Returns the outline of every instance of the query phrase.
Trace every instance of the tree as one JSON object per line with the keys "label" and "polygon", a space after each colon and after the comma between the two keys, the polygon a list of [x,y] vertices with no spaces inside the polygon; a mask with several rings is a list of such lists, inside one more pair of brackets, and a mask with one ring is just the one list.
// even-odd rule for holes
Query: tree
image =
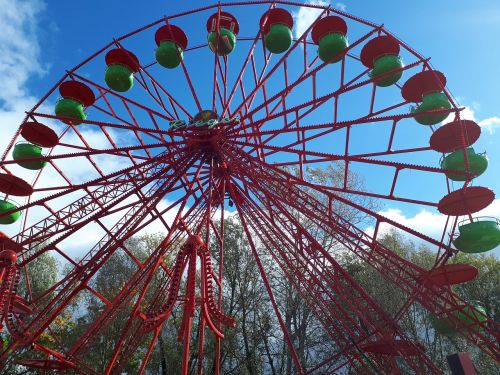
{"label": "tree", "polygon": [[[469,352],[479,374],[497,374],[497,366],[492,359],[461,337],[451,338],[438,334],[434,329],[430,321],[430,314],[419,303],[413,303],[400,322],[403,331],[411,340],[418,341],[424,344],[431,359],[445,371],[448,370],[446,356],[459,351]],[[472,265],[480,271],[476,279],[453,287],[455,293],[465,300],[470,301],[479,300],[485,306],[489,316],[498,322],[500,303],[500,260],[493,255],[479,254],[472,255],[460,253],[451,259],[449,263],[464,263]],[[378,272],[369,265],[359,262],[353,257],[346,257],[344,265],[348,271],[385,309],[393,318],[408,298],[397,286],[389,282]],[[400,256],[426,269],[430,269],[434,264],[436,256],[434,252],[423,246],[418,247],[406,238],[401,232],[392,231],[382,235],[379,241]]]}
{"label": "tree", "polygon": [[[56,258],[45,252],[28,264],[25,268],[20,270],[21,274],[20,281],[18,287],[17,294],[30,301],[37,297],[57,282],[60,265]],[[66,338],[65,333],[71,330],[72,327],[67,320],[67,315],[61,317],[51,325],[52,333],[47,331],[43,332],[38,341],[40,344],[54,349],[57,345],[55,337],[62,339]],[[22,350],[15,359],[9,362],[8,366],[2,370],[5,375],[26,373],[25,369],[15,363],[18,359],[25,358],[32,358],[40,353],[34,353],[27,350]],[[5,349],[8,345],[11,339],[10,335],[7,330],[0,334]],[[43,299],[42,299],[39,306],[43,306]]]}

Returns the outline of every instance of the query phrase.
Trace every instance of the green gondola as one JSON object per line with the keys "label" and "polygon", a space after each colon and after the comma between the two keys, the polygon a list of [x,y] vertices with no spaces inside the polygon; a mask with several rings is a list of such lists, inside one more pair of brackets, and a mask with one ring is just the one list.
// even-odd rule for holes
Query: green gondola
{"label": "green gondola", "polygon": [[340,33],[328,33],[322,37],[319,41],[319,45],[318,52],[319,57],[322,61],[330,63],[335,63],[343,59],[344,54],[342,52],[349,46],[348,41],[346,36]]}
{"label": "green gondola", "polygon": [[234,33],[229,30],[225,28],[221,27],[219,30],[219,38],[217,38],[217,32],[210,32],[208,35],[208,44],[212,52],[218,51],[218,54],[224,56],[229,54],[235,49],[236,43],[236,37]]}
{"label": "green gondola", "polygon": [[[464,312],[456,311],[452,314],[465,325],[470,326],[474,331],[478,331],[480,327],[469,315],[477,319],[481,323],[486,322],[488,318],[484,307],[480,303],[475,301],[470,304],[474,307],[465,307]],[[431,324],[438,333],[450,337],[454,337],[458,335],[462,329],[465,333],[465,329],[459,328],[457,324],[450,319],[445,319],[447,318],[440,319],[431,314],[430,319]]]}
{"label": "green gondola", "polygon": [[24,161],[26,159],[42,158],[42,147],[29,143],[19,143],[15,145],[13,152],[13,158],[21,167],[32,170],[40,170],[48,163],[44,160],[40,160]]}
{"label": "green gondola", "polygon": [[163,67],[171,69],[175,68],[180,65],[182,61],[184,56],[183,54],[184,52],[181,46],[172,41],[161,41],[158,47],[155,52],[155,56],[158,63]]}
{"label": "green gondola", "polygon": [[[467,148],[466,153],[472,178],[479,176],[487,169],[488,161],[485,155],[475,153],[474,148]],[[456,170],[465,172],[467,170],[463,150],[456,150],[445,157],[441,162],[441,168],[445,170]],[[446,176],[450,179],[456,181],[466,181],[466,175],[454,174],[451,172],[446,172]]]}
{"label": "green gondola", "polygon": [[265,35],[264,39],[266,48],[272,53],[277,54],[282,53],[289,49],[292,43],[292,31],[288,25],[277,23],[270,26],[269,32]]}
{"label": "green gondola", "polygon": [[18,206],[12,202],[5,200],[0,200],[0,224],[11,224],[15,222],[19,219],[21,215],[21,211],[14,211],[4,216],[3,215],[10,211],[18,208]]}
{"label": "green gondola", "polygon": [[134,81],[134,75],[132,71],[127,67],[123,65],[116,64],[112,64],[107,67],[105,74],[105,81],[109,88],[115,91],[120,92],[125,92],[129,90],[133,87]]}
{"label": "green gondola", "polygon": [[71,121],[67,120],[62,120],[65,124],[70,124],[70,121],[74,125],[78,125],[82,123],[87,117],[83,109],[83,104],[76,100],[68,98],[63,98],[58,100],[56,104],[55,111],[56,116],[65,117],[72,119]]}
{"label": "green gondola", "polygon": [[466,253],[482,253],[493,249],[500,245],[500,226],[497,220],[482,220],[480,221],[476,221],[459,226],[459,235],[453,242],[454,246],[459,250]]}
{"label": "green gondola", "polygon": [[392,74],[387,75],[379,79],[376,78],[395,70],[403,68],[404,64],[399,56],[391,55],[386,55],[378,58],[374,61],[374,68],[370,71],[369,76],[375,79],[376,86],[383,87],[387,87],[392,85],[396,83],[403,75],[403,71],[396,72]]}
{"label": "green gondola", "polygon": [[423,113],[426,112],[440,110],[444,110],[451,109],[452,105],[446,95],[442,92],[435,92],[424,95],[423,98],[422,103],[415,108],[411,108],[411,112],[415,114],[415,120],[419,123],[423,125],[434,125],[444,120],[448,117],[449,113],[447,112],[433,114],[433,113]]}

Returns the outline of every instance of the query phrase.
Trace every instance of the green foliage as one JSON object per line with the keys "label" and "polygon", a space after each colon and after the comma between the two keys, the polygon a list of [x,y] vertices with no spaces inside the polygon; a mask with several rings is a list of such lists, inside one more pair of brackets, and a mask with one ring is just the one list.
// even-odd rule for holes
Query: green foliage
{"label": "green foliage", "polygon": [[[29,275],[31,295],[35,297],[48,289],[59,280],[59,263],[53,256],[46,252],[43,253],[27,265],[27,271]],[[28,297],[28,290],[25,277],[21,277],[20,284],[18,288],[18,292],[21,296]]]}
{"label": "green foliage", "polygon": [[[243,228],[236,219],[227,219],[224,228],[224,269],[222,311],[236,319],[237,329],[222,327],[226,338],[221,343],[221,369],[223,374],[294,374],[295,369],[253,253]],[[306,368],[330,356],[336,350],[336,344],[328,335],[295,286],[257,237],[252,237],[274,294],[276,302],[302,365]],[[415,302],[399,322],[408,338],[424,343],[430,358],[447,372],[446,355],[460,351],[470,352],[480,374],[495,374],[496,363],[460,337],[450,338],[436,334],[430,322],[427,311]],[[129,239],[123,248],[113,254],[88,284],[108,301],[115,301],[121,289],[141,268],[163,239],[163,233]],[[67,349],[88,330],[105,309],[105,302],[92,293],[81,291],[74,303],[66,308],[51,325],[51,330],[43,333],[37,342],[56,350]],[[489,316],[498,321],[500,304],[500,261],[492,255],[474,255],[459,253],[450,262],[471,264],[479,269],[479,276],[473,281],[454,287],[454,291],[467,300],[478,300],[483,303]],[[342,265],[348,272],[391,316],[395,316],[409,297],[397,286],[389,281],[375,268],[347,252],[341,258]],[[96,331],[95,340],[86,343],[86,350],[79,354],[80,359],[100,373],[104,371],[134,307],[135,298],[123,301],[119,310],[105,327]],[[180,374],[182,344],[177,339],[182,317],[182,306],[177,306],[160,331],[147,367],[148,374]],[[389,232],[379,239],[383,244],[400,256],[426,269],[431,268],[435,261],[435,253],[424,247],[418,248],[398,232]],[[58,280],[58,265],[56,260],[47,253],[28,265],[33,295],[41,293]],[[140,339],[137,348],[130,357],[124,359],[122,372],[137,373],[152,336],[151,332]],[[205,327],[205,343],[203,365],[206,373],[213,373],[216,342],[214,335]],[[197,312],[193,320],[191,343],[190,372],[195,374],[198,367],[197,354],[200,337],[200,317]],[[154,292],[166,282],[167,274],[161,267],[154,275],[140,311],[147,311],[154,302]],[[214,235],[210,243],[214,272],[218,274],[220,258],[220,244]],[[308,178],[325,185],[333,177],[311,170]],[[326,233],[317,233],[324,246],[335,251],[335,242]],[[173,257],[165,255],[163,265],[170,268],[174,261]],[[176,254],[177,244],[166,250],[164,254]],[[33,358],[40,354],[26,351],[22,356]],[[26,294],[26,284],[21,282],[20,290]],[[304,224],[314,230],[314,224],[305,220]],[[16,374],[16,368],[10,368],[6,374]],[[138,327],[140,320],[135,318],[133,327]],[[217,300],[219,291],[215,286],[215,296]]]}
{"label": "green foliage", "polygon": [[[441,366],[444,371],[448,371],[446,356],[459,351],[469,352],[479,374],[496,374],[497,367],[494,361],[460,336],[450,338],[436,333],[430,322],[430,315],[419,303],[414,303],[403,317],[400,323],[403,330],[410,339],[422,342],[427,349],[427,353],[435,363]],[[486,308],[488,316],[498,322],[500,303],[500,260],[493,255],[475,255],[460,253],[451,259],[449,263],[467,263],[479,269],[479,274],[474,280],[453,287],[454,292],[467,301],[481,301]],[[397,285],[388,281],[383,275],[368,264],[357,261],[353,256],[346,257],[344,266],[365,289],[391,316],[395,316],[408,297]],[[401,232],[393,231],[381,237],[379,241],[400,256],[425,269],[429,269],[434,265],[436,258],[436,253],[424,247],[417,248],[412,242],[407,240]]]}

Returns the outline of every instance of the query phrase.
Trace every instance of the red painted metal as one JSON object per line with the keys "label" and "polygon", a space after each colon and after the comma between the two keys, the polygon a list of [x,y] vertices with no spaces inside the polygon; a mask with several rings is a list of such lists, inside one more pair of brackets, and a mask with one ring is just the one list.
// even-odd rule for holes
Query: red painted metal
{"label": "red painted metal", "polygon": [[[459,120],[448,123],[437,129],[432,135],[430,139],[430,147],[437,152],[448,153],[463,148],[464,145],[469,146],[476,142],[480,136],[481,132],[481,128],[476,122],[469,120]],[[462,140],[462,136],[465,141],[464,144]]]}
{"label": "red painted metal", "polygon": [[21,136],[31,143],[44,147],[51,148],[57,145],[59,141],[57,134],[53,130],[47,126],[36,122],[25,122],[21,127]]}
{"label": "red painted metal", "polygon": [[22,359],[17,361],[18,364],[27,367],[43,370],[48,370],[65,371],[70,369],[74,367],[72,363],[68,361],[64,361],[57,359]]}
{"label": "red painted metal", "polygon": [[409,102],[421,102],[424,95],[432,92],[443,91],[446,85],[446,78],[442,72],[431,70],[427,70],[416,74],[406,81],[402,88],[402,95],[405,100]]}
{"label": "red painted metal", "polygon": [[[457,220],[448,218],[438,241],[375,212],[365,202],[398,202],[435,207],[450,215],[469,214],[487,205],[495,196],[487,188],[463,186],[452,192],[439,166],[419,162],[419,152],[463,150],[479,138],[478,124],[460,119],[460,110],[447,90],[444,75],[432,69],[428,60],[382,27],[326,5],[271,0],[218,3],[165,17],[115,39],[66,73],[29,113],[0,161],[0,191],[6,194],[23,193],[28,199],[18,207],[23,213],[20,232],[12,239],[0,232],[0,249],[9,251],[0,264],[0,319],[13,339],[0,356],[0,362],[26,350],[36,350],[47,358],[26,361],[30,367],[47,368],[70,365],[71,371],[83,374],[99,373],[83,360],[86,354],[110,328],[116,315],[128,312],[110,357],[106,359],[104,374],[118,373],[144,343],[139,374],[144,374],[163,328],[171,324],[170,313],[177,308],[183,316],[179,337],[183,348],[183,372],[209,373],[205,363],[213,362],[214,373],[221,374],[222,329],[232,329],[233,320],[222,313],[226,230],[223,222],[229,209],[239,217],[279,327],[276,337],[290,353],[295,374],[328,374],[348,367],[355,373],[401,373],[400,364],[418,374],[442,373],[429,359],[420,343],[407,339],[399,323],[414,302],[459,327],[463,337],[497,360],[499,356],[497,324],[490,319],[478,329],[478,323],[466,324],[456,319],[456,310],[467,316],[467,303],[453,293],[448,286],[473,279],[477,271],[471,266],[445,264],[455,250],[450,244]],[[288,328],[264,258],[271,259],[313,314],[319,326],[335,345],[327,357],[305,369],[297,349],[293,329]],[[377,271],[408,297],[395,316],[391,316],[343,268],[313,233],[321,233]],[[418,127],[430,138],[430,145],[401,146],[400,121],[414,117],[407,112],[407,101],[418,102],[424,93],[443,90],[452,104],[455,121],[431,133],[426,127]],[[234,57],[212,54],[203,40],[187,49],[188,36],[171,22],[185,25],[195,14],[207,20],[207,31],[217,31],[221,26],[239,33],[239,25],[231,10],[242,10],[255,36],[238,38],[237,52],[244,57],[240,67],[234,67]],[[155,41],[172,40],[184,48],[180,86],[171,86],[155,76],[154,64],[141,65],[128,46],[150,43],[156,29]],[[104,309],[69,349],[51,329],[51,325],[83,290],[104,304]],[[391,226],[418,238],[436,252],[436,263],[427,271],[400,257],[380,243],[381,224]],[[292,14],[301,6],[316,10],[318,17],[285,53],[273,59],[261,39],[274,21],[293,26]],[[376,56],[402,53],[408,64],[400,70],[418,69],[422,71],[405,82],[401,97],[376,89],[368,75]],[[14,177],[16,164],[10,155],[19,134],[32,143],[53,149],[44,158],[57,176],[47,183],[43,172],[37,172],[31,185]],[[61,119],[43,110],[55,99],[58,86],[62,94],[91,106],[83,129],[70,125],[58,135],[38,121]],[[347,24],[360,30],[336,73],[319,61],[308,35],[317,43],[326,32],[347,33]],[[87,77],[87,67],[92,63],[103,63],[133,66],[137,84],[129,96],[120,95]],[[119,250],[137,267],[130,279],[110,298],[89,282]],[[40,294],[33,295],[29,271],[31,263],[50,250],[67,260],[72,269]],[[410,196],[398,188],[403,175],[410,172],[442,174],[441,195],[446,195],[439,203],[423,189]],[[126,240],[158,224],[165,232],[165,238],[147,259],[138,258]],[[216,126],[170,128],[169,121],[192,119],[205,108],[231,120]],[[81,232],[95,225],[102,233],[79,260],[68,243],[80,239]],[[374,190],[353,184],[358,166],[386,180],[386,190]],[[308,178],[308,167],[321,168],[331,164],[338,181],[318,181]],[[365,126],[377,127],[388,135],[380,145],[367,148]],[[367,99],[359,102],[353,119],[344,97],[360,92]],[[215,334],[215,358],[207,359],[207,328]],[[40,345],[41,334],[52,335],[57,347],[54,351]],[[323,145],[340,136],[341,151],[331,151]],[[201,316],[197,333],[192,330],[194,313],[199,307]],[[28,292],[22,299],[16,292],[22,276]],[[374,228],[372,235],[359,227],[359,216]],[[203,71],[208,79],[194,81],[194,70]],[[219,251],[218,268],[212,268],[211,256]],[[197,349],[189,344],[195,335],[200,335]],[[171,270],[165,262],[166,256],[176,260]],[[37,211],[41,206],[45,212],[40,221]],[[86,164],[83,176],[75,169]]]}
{"label": "red painted metal", "polygon": [[428,280],[432,282],[443,286],[447,285],[451,285],[460,284],[472,280],[477,276],[479,271],[474,267],[470,265],[466,264],[447,264],[436,268],[427,273],[427,271],[422,277],[423,281]]}
{"label": "red painted metal", "polygon": [[293,26],[293,18],[291,14],[287,10],[280,8],[272,8],[263,14],[260,20],[260,29],[264,35],[268,33],[272,24],[282,24],[286,25],[291,29]]}
{"label": "red painted metal", "polygon": [[90,106],[94,103],[96,99],[94,94],[92,90],[88,86],[81,82],[77,81],[64,81],[59,87],[59,92],[63,98],[68,98],[76,100],[82,103],[86,107]]}
{"label": "red painted metal", "polygon": [[[423,349],[425,348],[421,345],[413,342],[403,340],[395,339],[385,339],[363,346],[362,349],[368,352],[385,355],[394,356],[418,356]],[[421,348],[417,348],[418,345]]]}
{"label": "red painted metal", "polygon": [[8,250],[4,250],[0,251],[0,263],[5,264],[13,264],[17,262],[17,256],[15,251],[6,249]]}
{"label": "red painted metal", "polygon": [[15,295],[13,300],[12,303],[12,311],[17,314],[32,314],[33,312],[32,308],[29,306],[27,301],[23,298],[18,295]]}
{"label": "red painted metal", "polygon": [[30,196],[33,192],[33,187],[27,182],[20,178],[13,175],[1,173],[0,176],[0,192],[1,192],[7,195],[24,196]]}
{"label": "red painted metal", "polygon": [[18,243],[13,240],[7,235],[3,232],[0,231],[0,249],[13,249],[11,250],[19,251],[20,247]]}
{"label": "red painted metal", "polygon": [[441,199],[438,204],[438,210],[445,215],[457,216],[468,215],[479,211],[490,205],[495,200],[495,195],[493,191],[487,188],[478,186],[474,186],[470,187],[466,187],[450,193]]}
{"label": "red painted metal", "polygon": [[320,19],[314,26],[312,30],[311,37],[315,44],[319,44],[320,39],[325,35],[329,33],[340,33],[346,35],[348,27],[346,22],[341,18],[337,16],[327,16]]}
{"label": "red painted metal", "polygon": [[118,49],[113,49],[108,52],[105,57],[105,61],[107,65],[117,64],[126,66],[133,72],[139,71],[140,67],[140,63],[136,55],[129,51],[122,48],[116,48]]}
{"label": "red painted metal", "polygon": [[208,32],[218,32],[218,27],[222,27],[232,31],[236,36],[239,32],[239,25],[238,21],[235,16],[227,12],[221,11],[213,14],[209,17],[206,24],[206,28]]}
{"label": "red painted metal", "polygon": [[188,40],[186,35],[183,30],[178,27],[174,25],[168,24],[170,25],[165,25],[161,27],[156,31],[155,36],[156,45],[160,45],[161,41],[172,41],[181,46],[184,51],[188,44]]}
{"label": "red painted metal", "polygon": [[360,57],[361,62],[368,68],[373,68],[375,60],[379,57],[386,55],[399,55],[400,51],[400,46],[397,40],[393,37],[384,35],[385,36],[379,36],[374,38],[367,43],[366,43],[361,52]]}

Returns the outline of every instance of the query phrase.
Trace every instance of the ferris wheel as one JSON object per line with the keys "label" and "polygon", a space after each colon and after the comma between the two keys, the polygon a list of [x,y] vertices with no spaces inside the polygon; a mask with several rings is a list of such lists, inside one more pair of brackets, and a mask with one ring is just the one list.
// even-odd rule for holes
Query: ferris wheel
{"label": "ferris wheel", "polygon": [[[494,202],[494,192],[474,182],[487,168],[487,158],[473,149],[481,128],[473,121],[461,119],[461,109],[446,88],[446,76],[431,66],[428,60],[381,26],[328,6],[281,1],[244,1],[216,4],[168,16],[115,39],[66,73],[27,115],[0,161],[0,223],[8,234],[1,234],[0,273],[0,319],[10,338],[0,357],[6,363],[19,351],[31,348],[34,356],[18,361],[26,367],[96,375],[98,371],[83,358],[119,313],[128,315],[105,373],[119,373],[126,358],[143,342],[148,342],[138,373],[143,374],[162,327],[169,324],[172,311],[179,311],[183,318],[179,337],[183,347],[183,375],[188,373],[189,357],[196,352],[199,373],[203,372],[204,342],[216,340],[215,374],[220,374],[220,347],[226,331],[238,328],[235,318],[223,312],[221,288],[224,284],[224,218],[229,214],[238,219],[244,231],[297,374],[329,374],[348,366],[356,373],[399,373],[401,366],[420,374],[442,373],[426,354],[424,346],[406,336],[399,323],[414,302],[428,310],[438,335],[459,334],[494,358],[499,359],[499,328],[480,305],[468,302],[453,293],[451,286],[471,280],[478,274],[473,266],[449,262],[457,252],[488,252],[500,244],[500,228],[497,219],[472,216]],[[329,357],[306,369],[297,356],[294,340],[284,323],[263,258],[273,260],[336,345]],[[38,339],[83,291],[100,298],[104,307],[97,319],[69,346],[57,341],[57,350],[44,346]],[[371,267],[403,291],[408,298],[396,316],[391,315],[341,266],[340,255],[347,253]],[[125,252],[138,265],[135,273],[109,301],[90,282],[115,252]],[[432,238],[379,213],[383,206],[434,209],[447,217],[439,238]],[[426,270],[394,253],[379,241],[387,227],[402,231],[437,252],[434,267]],[[47,289],[35,294],[30,288],[30,264],[48,252],[67,262],[70,270]],[[143,262],[127,249],[127,240],[149,229],[166,233],[161,243]],[[316,10],[317,18],[299,34],[292,15],[300,9]],[[208,332],[197,349],[190,346],[193,318],[196,314]],[[336,181],[310,178],[310,169],[335,171]],[[334,241],[330,248],[315,236],[318,232]],[[27,286],[26,296],[17,293],[20,282]],[[158,286],[150,281],[158,274],[162,281]],[[147,294],[152,303],[143,304]]]}

